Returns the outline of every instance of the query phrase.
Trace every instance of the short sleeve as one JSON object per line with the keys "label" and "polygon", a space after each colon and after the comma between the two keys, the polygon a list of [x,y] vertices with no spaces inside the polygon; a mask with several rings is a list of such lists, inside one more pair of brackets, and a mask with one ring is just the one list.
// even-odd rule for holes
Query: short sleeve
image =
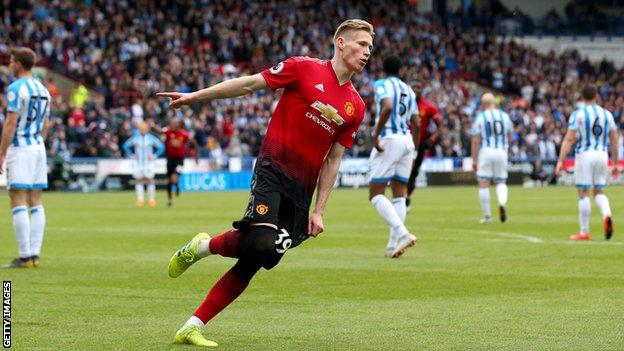
{"label": "short sleeve", "polygon": [[412,109],[411,114],[412,116],[417,115],[419,115],[419,109],[416,97],[416,94],[415,94],[412,89],[412,105],[411,103]]}
{"label": "short sleeve", "polygon": [[568,129],[571,130],[575,131],[578,130],[578,125],[577,118],[578,114],[577,112],[573,112],[570,116],[568,122]]}
{"label": "short sleeve", "polygon": [[482,114],[478,114],[475,118],[473,122],[471,133],[472,136],[480,136],[481,134],[482,127],[483,121]]}
{"label": "short sleeve", "polygon": [[19,98],[19,86],[16,84],[11,84],[8,89],[7,96],[7,111],[10,112],[18,112],[21,107],[21,102]]}
{"label": "short sleeve", "polygon": [[298,61],[291,57],[277,64],[272,67],[261,72],[261,74],[267,83],[268,86],[273,90],[289,86],[297,82],[298,78]]}
{"label": "short sleeve", "polygon": [[352,120],[352,123],[342,130],[338,136],[337,141],[342,145],[347,148],[351,148],[354,143],[358,130],[361,124],[364,117],[364,113],[365,109],[363,106],[360,111],[358,116]]}
{"label": "short sleeve", "polygon": [[392,89],[390,87],[388,80],[382,79],[381,80],[377,80],[375,83],[375,95],[378,101],[391,97],[392,93]]}

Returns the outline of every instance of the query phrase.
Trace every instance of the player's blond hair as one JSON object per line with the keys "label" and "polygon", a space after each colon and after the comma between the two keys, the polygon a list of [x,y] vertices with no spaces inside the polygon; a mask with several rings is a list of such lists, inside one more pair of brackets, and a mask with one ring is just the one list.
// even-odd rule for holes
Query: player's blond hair
{"label": "player's blond hair", "polygon": [[496,105],[496,101],[495,97],[492,93],[486,92],[488,93],[483,94],[481,98],[481,104],[485,107],[495,107]]}
{"label": "player's blond hair", "polygon": [[338,27],[335,32],[334,37],[334,41],[340,36],[346,32],[358,30],[363,30],[370,34],[373,39],[375,34],[373,25],[368,22],[364,20],[358,19],[349,19],[342,22]]}

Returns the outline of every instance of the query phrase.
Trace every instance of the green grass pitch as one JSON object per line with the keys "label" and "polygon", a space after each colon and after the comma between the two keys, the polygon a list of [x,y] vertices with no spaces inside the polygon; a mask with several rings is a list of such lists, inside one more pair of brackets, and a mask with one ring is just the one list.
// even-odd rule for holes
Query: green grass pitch
{"label": "green grass pitch", "polygon": [[[388,229],[367,200],[366,190],[334,190],[325,215],[326,232],[289,252],[275,269],[258,273],[245,293],[203,329],[205,336],[218,342],[223,350],[624,350],[624,188],[613,186],[607,189],[614,214],[616,233],[611,242],[604,242],[599,212],[593,203],[591,226],[593,241],[571,244],[566,238],[577,230],[577,198],[573,187],[524,188],[510,187],[507,224],[478,225],[480,214],[476,187],[418,189],[414,195],[414,209],[408,214],[407,225],[421,240],[398,261],[383,258]],[[199,231],[217,234],[242,215],[248,196],[246,192],[214,193],[183,193],[172,209],[164,208],[164,193],[159,193],[158,208],[135,208],[133,192],[85,194],[45,193],[47,228],[40,269],[0,270],[1,279],[13,281],[13,350],[189,350],[193,347],[172,345],[174,333],[200,303],[213,283],[234,263],[231,259],[213,256],[199,262],[178,279],[169,279],[166,270],[169,256]],[[17,255],[6,192],[5,210],[0,218],[0,260],[7,261]]]}

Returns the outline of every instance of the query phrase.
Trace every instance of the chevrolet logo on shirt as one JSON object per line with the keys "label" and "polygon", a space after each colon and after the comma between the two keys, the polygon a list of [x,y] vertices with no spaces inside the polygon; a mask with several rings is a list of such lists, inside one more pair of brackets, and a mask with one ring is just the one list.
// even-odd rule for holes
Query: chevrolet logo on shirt
{"label": "chevrolet logo on shirt", "polygon": [[330,105],[323,104],[323,103],[317,100],[311,106],[320,112],[322,117],[329,121],[336,123],[338,125],[342,125],[345,120],[338,114],[338,110]]}

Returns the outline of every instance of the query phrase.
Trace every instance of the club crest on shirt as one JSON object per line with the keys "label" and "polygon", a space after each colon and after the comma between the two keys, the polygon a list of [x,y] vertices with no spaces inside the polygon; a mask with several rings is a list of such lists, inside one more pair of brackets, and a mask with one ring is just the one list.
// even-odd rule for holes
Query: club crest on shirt
{"label": "club crest on shirt", "polygon": [[256,206],[256,212],[261,215],[263,215],[267,214],[269,209],[267,208],[269,207],[264,204],[260,204]]}
{"label": "club crest on shirt", "polygon": [[335,123],[338,125],[342,125],[345,120],[338,114],[338,110],[330,105],[329,104],[325,104],[317,100],[311,106],[318,111],[321,112],[321,116],[327,120]]}
{"label": "club crest on shirt", "polygon": [[348,100],[345,104],[344,108],[345,112],[348,116],[353,116],[355,111],[355,108],[353,104],[349,101]]}
{"label": "club crest on shirt", "polygon": [[284,63],[282,62],[279,63],[270,68],[270,72],[273,74],[277,74],[282,71],[284,67]]}

